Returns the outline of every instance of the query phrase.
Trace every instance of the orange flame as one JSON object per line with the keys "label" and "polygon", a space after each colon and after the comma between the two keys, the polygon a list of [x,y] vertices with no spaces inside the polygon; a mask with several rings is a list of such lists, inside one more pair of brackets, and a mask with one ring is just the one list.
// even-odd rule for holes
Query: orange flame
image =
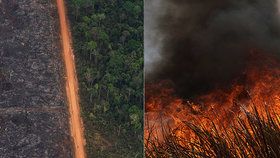
{"label": "orange flame", "polygon": [[[243,73],[244,78],[241,83],[238,79],[226,88],[217,88],[204,95],[199,96],[193,101],[186,101],[176,96],[171,82],[167,80],[162,81],[156,84],[147,84],[146,86],[145,129],[145,138],[152,137],[161,140],[166,131],[165,130],[167,125],[172,130],[180,126],[184,121],[202,125],[205,127],[209,127],[212,122],[221,128],[226,128],[230,126],[236,118],[244,116],[242,110],[252,112],[254,106],[262,116],[268,110],[278,115],[280,114],[280,62],[271,55],[258,53],[254,50],[252,50],[247,66]],[[183,137],[193,139],[191,131],[187,136],[185,134]],[[181,133],[176,133],[177,136],[182,137]]]}

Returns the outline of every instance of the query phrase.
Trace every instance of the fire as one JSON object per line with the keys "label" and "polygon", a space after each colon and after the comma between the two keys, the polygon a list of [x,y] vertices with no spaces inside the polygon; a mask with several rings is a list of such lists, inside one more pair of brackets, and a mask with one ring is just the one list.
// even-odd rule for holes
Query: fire
{"label": "fire", "polygon": [[[170,81],[164,80],[155,84],[147,84],[146,86],[145,129],[145,138],[147,139],[151,137],[161,140],[166,132],[168,133],[167,129],[173,130],[179,127],[184,122],[190,122],[208,127],[214,122],[219,128],[227,128],[231,126],[238,117],[240,118],[244,117],[244,111],[252,111],[255,106],[260,114],[261,115],[265,115],[267,109],[277,115],[280,115],[280,63],[274,56],[263,53],[259,53],[255,50],[252,50],[248,58],[247,65],[241,76],[235,79],[232,84],[225,88],[217,88],[203,95],[199,96],[192,100],[184,100],[176,96],[176,93]],[[188,139],[194,139],[192,133],[184,134],[177,132],[176,135]]]}

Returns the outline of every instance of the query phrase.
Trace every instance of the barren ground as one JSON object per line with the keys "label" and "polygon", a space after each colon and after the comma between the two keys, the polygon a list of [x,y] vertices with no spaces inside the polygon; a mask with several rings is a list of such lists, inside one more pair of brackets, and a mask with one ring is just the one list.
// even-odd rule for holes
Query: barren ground
{"label": "barren ground", "polygon": [[69,127],[68,112],[65,93],[63,63],[60,46],[59,35],[59,27],[55,0],[0,0],[0,158],[17,157],[59,157],[63,158],[72,157],[72,145]]}

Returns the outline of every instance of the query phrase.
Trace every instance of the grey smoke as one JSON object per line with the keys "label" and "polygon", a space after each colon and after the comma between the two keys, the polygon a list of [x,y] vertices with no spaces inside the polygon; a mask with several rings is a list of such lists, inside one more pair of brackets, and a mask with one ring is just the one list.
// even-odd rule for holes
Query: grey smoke
{"label": "grey smoke", "polygon": [[167,79],[171,80],[175,84],[177,92],[182,95],[189,95],[208,90],[218,85],[226,85],[236,76],[241,74],[249,55],[250,50],[254,48],[262,52],[269,53],[280,54],[280,34],[279,13],[277,9],[278,4],[276,0],[146,0],[145,5],[145,66],[146,82],[154,82],[158,80]]}
{"label": "grey smoke", "polygon": [[144,43],[144,47],[145,51],[144,55],[145,61],[145,71],[146,77],[150,75],[154,70],[154,64],[155,64],[161,60],[160,52],[160,48],[162,43],[162,37],[157,26],[157,18],[162,16],[164,16],[160,14],[165,11],[164,10],[165,6],[162,4],[165,4],[160,2],[163,0],[147,0],[149,1],[145,1],[144,20],[145,27],[144,30],[144,38],[145,36]]}

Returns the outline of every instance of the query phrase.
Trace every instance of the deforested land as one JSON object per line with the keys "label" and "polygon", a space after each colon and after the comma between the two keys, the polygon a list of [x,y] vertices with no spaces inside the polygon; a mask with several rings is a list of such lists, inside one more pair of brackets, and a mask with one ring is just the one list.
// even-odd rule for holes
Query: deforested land
{"label": "deforested land", "polygon": [[50,157],[67,158],[73,156],[72,141],[70,133],[69,126],[67,103],[64,83],[65,79],[63,62],[60,44],[58,16],[55,1],[49,0],[0,0],[0,157],[6,158],[13,157]]}

